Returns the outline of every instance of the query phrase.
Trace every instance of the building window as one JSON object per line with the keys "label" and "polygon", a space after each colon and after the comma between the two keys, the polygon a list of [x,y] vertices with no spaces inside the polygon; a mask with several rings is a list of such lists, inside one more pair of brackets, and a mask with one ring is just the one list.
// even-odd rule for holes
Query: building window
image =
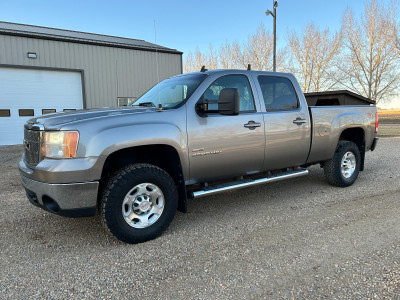
{"label": "building window", "polygon": [[42,109],[42,114],[45,115],[43,114],[55,113],[56,111],[56,109]]}
{"label": "building window", "polygon": [[19,109],[19,116],[34,116],[34,110],[32,109]]}
{"label": "building window", "polygon": [[0,117],[10,117],[10,110],[8,109],[0,109]]}
{"label": "building window", "polygon": [[133,104],[137,99],[137,97],[118,97],[117,100],[117,105],[120,106],[129,106]]}
{"label": "building window", "polygon": [[77,109],[63,109],[63,112],[69,112],[74,111]]}

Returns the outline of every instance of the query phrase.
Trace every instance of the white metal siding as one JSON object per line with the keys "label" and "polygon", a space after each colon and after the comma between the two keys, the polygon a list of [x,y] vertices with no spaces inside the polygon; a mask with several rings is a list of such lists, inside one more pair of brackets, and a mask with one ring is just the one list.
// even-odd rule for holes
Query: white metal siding
{"label": "white metal siding", "polygon": [[77,72],[54,71],[33,69],[3,68],[0,67],[0,109],[10,109],[10,117],[0,117],[0,145],[6,145],[21,144],[23,139],[23,125],[31,116],[19,117],[19,109],[34,109],[34,116],[38,116],[42,115],[42,109],[56,109],[57,112],[61,112],[65,109],[79,109],[83,108],[82,86],[81,73]]}
{"label": "white metal siding", "polygon": [[[174,54],[109,47],[57,41],[12,36],[0,35],[0,64],[7,65],[40,66],[40,67],[74,69],[84,71],[85,90],[87,107],[117,106],[117,97],[139,97],[150,88],[159,80],[182,73],[182,59],[180,54]],[[27,58],[27,52],[35,52],[38,56],[37,60]],[[158,62],[159,77],[157,79],[157,60]]]}

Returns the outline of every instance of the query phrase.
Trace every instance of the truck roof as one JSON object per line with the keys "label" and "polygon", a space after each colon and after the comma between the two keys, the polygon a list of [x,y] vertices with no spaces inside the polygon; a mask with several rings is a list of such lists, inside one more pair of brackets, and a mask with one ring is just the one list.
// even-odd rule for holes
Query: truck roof
{"label": "truck roof", "polygon": [[202,71],[198,71],[187,73],[182,74],[180,75],[193,74],[212,74],[225,73],[229,74],[234,73],[255,73],[267,75],[283,76],[287,77],[290,76],[294,76],[290,73],[279,72],[265,71],[252,70],[240,69],[214,69],[210,70]]}

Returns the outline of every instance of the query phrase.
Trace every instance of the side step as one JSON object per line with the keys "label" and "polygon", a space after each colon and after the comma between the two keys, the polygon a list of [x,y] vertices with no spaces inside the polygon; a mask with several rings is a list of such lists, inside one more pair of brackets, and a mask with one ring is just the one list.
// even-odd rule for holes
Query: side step
{"label": "side step", "polygon": [[269,176],[264,178],[256,179],[243,179],[243,180],[226,183],[213,186],[207,187],[199,191],[189,192],[188,197],[191,198],[197,198],[209,195],[227,191],[253,186],[265,183],[273,182],[303,176],[308,174],[308,170],[304,169],[293,170],[287,171]]}

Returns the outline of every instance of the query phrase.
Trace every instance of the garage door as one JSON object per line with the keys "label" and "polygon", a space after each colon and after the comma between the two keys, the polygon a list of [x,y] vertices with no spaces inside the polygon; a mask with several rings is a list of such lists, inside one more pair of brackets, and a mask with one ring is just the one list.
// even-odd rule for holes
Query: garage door
{"label": "garage door", "polygon": [[0,145],[7,145],[22,144],[23,136],[23,126],[26,121],[34,116],[39,116],[43,114],[83,108],[81,72],[58,71],[6,68],[0,68]]}

